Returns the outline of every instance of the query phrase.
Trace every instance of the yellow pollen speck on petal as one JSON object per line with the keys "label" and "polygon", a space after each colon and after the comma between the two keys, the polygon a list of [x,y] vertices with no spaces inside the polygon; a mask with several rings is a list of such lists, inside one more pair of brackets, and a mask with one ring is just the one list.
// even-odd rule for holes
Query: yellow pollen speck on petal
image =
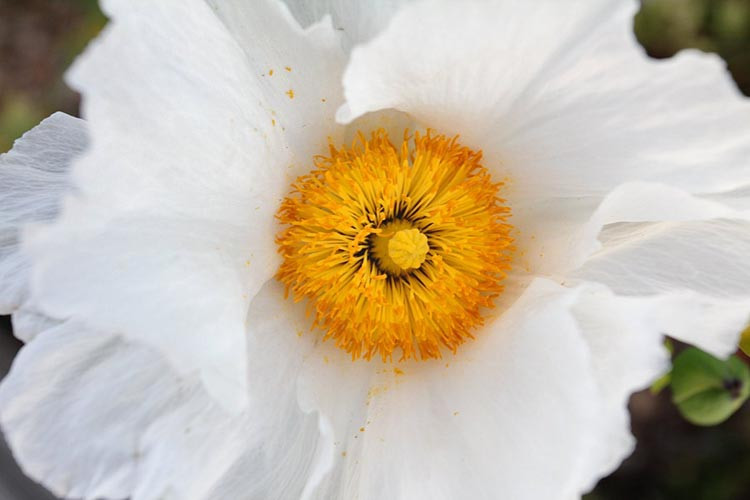
{"label": "yellow pollen speck on petal", "polygon": [[291,99],[293,99],[295,95],[293,89],[291,89],[284,93]]}
{"label": "yellow pollen speck on petal", "polygon": [[269,73],[268,71],[269,76],[273,76],[274,72],[274,70],[273,69],[269,69]]}
{"label": "yellow pollen speck on petal", "polygon": [[288,72],[291,72],[292,70],[293,69],[289,66],[285,66],[285,70]]}
{"label": "yellow pollen speck on petal", "polygon": [[[314,318],[313,326],[324,330],[323,338],[350,353],[353,359],[379,357],[386,361],[399,351],[401,358],[440,359],[443,348],[455,352],[462,343],[475,337],[473,331],[484,323],[483,314],[493,306],[495,298],[503,291],[501,283],[510,267],[513,250],[508,208],[498,194],[504,183],[494,181],[481,163],[482,153],[460,145],[456,139],[432,134],[406,136],[401,144],[393,144],[384,130],[377,130],[368,140],[362,133],[350,148],[330,146],[328,155],[315,157],[313,172],[297,179],[289,196],[282,201],[277,217],[284,227],[276,239],[283,262],[276,276],[297,301],[307,299]],[[403,375],[397,367],[392,372]]]}

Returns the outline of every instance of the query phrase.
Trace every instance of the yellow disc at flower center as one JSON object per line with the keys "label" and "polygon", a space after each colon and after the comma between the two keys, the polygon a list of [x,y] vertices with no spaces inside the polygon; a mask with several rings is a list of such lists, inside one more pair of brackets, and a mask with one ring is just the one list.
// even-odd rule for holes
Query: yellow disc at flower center
{"label": "yellow disc at flower center", "polygon": [[294,182],[291,193],[283,202],[276,216],[285,227],[276,239],[283,262],[276,276],[297,301],[306,300],[314,319],[313,326],[325,330],[324,339],[331,339],[355,358],[370,359],[377,354],[386,361],[399,351],[402,358],[440,358],[443,347],[455,352],[460,344],[474,337],[473,330],[483,324],[483,311],[493,306],[493,300],[502,290],[501,282],[510,266],[512,245],[511,226],[506,222],[511,212],[497,193],[502,184],[496,181],[481,164],[482,153],[460,145],[454,137],[414,134],[395,146],[384,131],[378,130],[367,140],[362,133],[352,147],[330,147],[329,155],[316,157],[313,171]]}
{"label": "yellow disc at flower center", "polygon": [[425,260],[429,249],[428,238],[417,229],[405,229],[397,232],[392,236],[388,243],[388,255],[394,263],[404,270],[419,268]]}

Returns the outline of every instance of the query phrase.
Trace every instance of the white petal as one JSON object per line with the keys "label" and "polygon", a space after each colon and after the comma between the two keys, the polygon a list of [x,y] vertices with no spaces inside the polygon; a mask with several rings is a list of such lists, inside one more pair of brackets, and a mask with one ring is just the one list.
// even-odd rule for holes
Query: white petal
{"label": "white petal", "polygon": [[285,0],[291,11],[303,26],[312,24],[327,15],[331,16],[335,27],[343,32],[345,36],[345,46],[348,50],[354,45],[368,41],[380,32],[387,24],[398,9],[413,0],[380,0],[375,2],[368,0]]}
{"label": "white petal", "polygon": [[21,351],[10,373],[0,386],[0,416],[5,434],[23,470],[58,495],[66,498],[155,500],[168,499],[205,499],[209,491],[238,460],[241,453],[257,444],[246,431],[252,428],[246,415],[230,417],[209,398],[197,382],[178,378],[156,352],[109,335],[89,332],[68,322],[42,333]]}
{"label": "white petal", "polygon": [[750,185],[745,185],[738,188],[724,192],[705,195],[705,198],[711,200],[719,202],[729,206],[739,211],[750,211]]}
{"label": "white petal", "polygon": [[727,297],[740,296],[750,291],[750,270],[744,261],[750,252],[750,222],[733,220],[711,220],[653,224],[622,224],[606,228],[601,236],[603,249],[595,254],[580,272],[581,277],[605,283],[618,293],[626,295],[647,295],[679,289],[693,290],[717,297]]}
{"label": "white petal", "polygon": [[[597,381],[589,344],[581,337],[579,321],[570,311],[579,293],[539,280],[530,286],[524,296],[489,327],[477,333],[477,340],[462,346],[457,355],[436,363],[410,363],[396,365],[404,374],[396,373],[391,365],[352,363],[347,356],[321,351],[309,357],[300,392],[302,406],[319,411],[332,428],[328,451],[332,469],[317,491],[317,498],[404,499],[444,499],[461,498],[568,499],[585,491],[604,471],[599,459],[607,459],[606,471],[632,449],[630,439],[610,439],[627,434],[623,397],[629,388],[644,383],[644,373],[655,374],[632,356],[636,348],[650,341],[633,340],[627,358],[639,366],[633,380]],[[659,335],[654,335],[650,347],[660,347]],[[617,395],[602,394],[611,385]],[[643,363],[652,363],[649,350]]]}
{"label": "white petal", "polygon": [[[274,214],[295,173],[338,132],[331,118],[320,120],[340,99],[338,85],[325,95],[319,86],[336,79],[342,55],[330,28],[322,25],[303,32],[278,4],[262,2],[240,12],[237,2],[214,2],[211,7],[201,0],[159,2],[110,0],[104,6],[113,20],[105,33],[77,63],[68,78],[84,96],[83,110],[92,130],[92,148],[74,167],[74,182],[80,196],[68,200],[57,224],[32,238],[30,249],[36,260],[34,293],[47,315],[82,318],[91,328],[116,331],[160,349],[181,375],[199,371],[209,391],[229,408],[241,408],[245,398],[244,321],[250,299],[277,268]],[[240,44],[239,30],[253,29],[254,45]]]}
{"label": "white petal", "polygon": [[60,321],[42,314],[31,304],[26,303],[12,313],[12,327],[14,336],[25,342],[29,342],[40,333],[58,325]]}
{"label": "white petal", "polygon": [[139,453],[144,455],[138,459],[138,480],[130,494],[133,500],[183,500],[204,499],[217,480],[238,461],[248,443],[244,434],[242,416],[229,416],[205,397],[196,396],[190,398],[187,404],[155,421],[142,434],[139,441]]}
{"label": "white petal", "polygon": [[736,352],[740,334],[750,321],[750,298],[747,294],[743,297],[729,299],[723,298],[718,299],[707,294],[686,291],[684,292],[662,293],[643,300],[651,305],[652,322],[659,326],[660,331],[670,336],[701,348],[717,357],[725,358]]}
{"label": "white petal", "polygon": [[654,320],[653,308],[658,311],[659,305],[646,300],[626,299],[617,296],[602,286],[586,285],[581,292],[572,310],[590,349],[595,378],[602,397],[605,401],[599,418],[605,430],[604,437],[597,442],[598,446],[589,458],[590,470],[588,489],[593,487],[598,479],[614,471],[619,465],[634,449],[635,441],[629,430],[629,417],[628,402],[631,394],[650,385],[656,378],[667,371],[669,366],[669,356],[662,344],[661,324]]}
{"label": "white petal", "polygon": [[637,179],[664,183],[693,192],[724,191],[746,184],[749,174],[750,103],[740,95],[718,57],[689,51],[665,62],[647,59],[632,33],[632,18],[638,3],[614,0],[568,3],[546,0],[534,2],[503,0],[494,2],[423,2],[402,8],[383,32],[363,47],[354,50],[344,78],[347,105],[339,110],[339,118],[346,122],[364,113],[391,107],[412,114],[423,124],[445,133],[459,133],[467,145],[485,150],[487,164],[512,183],[510,201],[534,203],[548,197],[602,196],[618,184]]}
{"label": "white petal", "polygon": [[296,380],[304,358],[313,347],[315,336],[297,334],[310,325],[292,302],[283,301],[283,287],[274,282],[263,288],[254,301],[249,314],[259,319],[249,331],[250,389],[250,408],[241,414],[229,415],[210,398],[197,381],[178,377],[157,352],[111,335],[92,332],[69,321],[41,333],[20,352],[8,377],[0,384],[0,421],[17,458],[26,473],[61,496],[90,498],[130,498],[134,500],[204,500],[280,498],[298,498],[306,486],[316,458],[319,437],[317,416],[304,413],[298,405]]}
{"label": "white petal", "polygon": [[334,116],[336,108],[343,102],[343,90],[341,82],[346,56],[340,47],[339,35],[328,19],[306,24],[304,30],[286,9],[276,1],[249,2],[242,0],[207,0],[242,49],[259,82],[255,85],[262,92],[263,106],[276,120],[290,151],[273,152],[280,155],[292,154],[287,166],[289,170],[286,180],[294,180],[294,176],[306,174],[312,166],[313,156],[326,152],[329,138],[337,142],[342,138],[343,128],[336,125]]}
{"label": "white petal", "polygon": [[241,229],[218,225],[211,221],[130,214],[112,219],[101,228],[81,215],[75,228],[63,222],[31,238],[36,261],[32,286],[34,300],[40,303],[44,313],[59,318],[74,317],[97,329],[122,332],[126,337],[158,348],[180,375],[191,375],[198,371],[208,390],[231,408],[244,398],[245,363],[244,344],[246,309],[249,298],[245,277],[255,269],[236,254],[242,251],[244,239]]}
{"label": "white petal", "polygon": [[155,500],[163,497],[176,500],[199,500],[299,498],[315,465],[319,438],[318,417],[301,411],[297,401],[297,378],[305,357],[313,347],[315,338],[310,335],[302,335],[302,329],[309,328],[308,320],[292,302],[283,300],[283,287],[273,280],[264,287],[252,302],[249,317],[258,318],[249,326],[248,339],[250,407],[242,416],[227,416],[217,406],[203,399],[193,398],[187,405],[154,423],[142,437],[141,475],[133,495],[134,500]]}
{"label": "white petal", "polygon": [[297,381],[305,359],[313,349],[318,338],[317,333],[309,332],[311,320],[304,312],[304,307],[284,298],[284,286],[272,280],[258,293],[252,304],[248,318],[257,318],[250,321],[248,330],[249,382],[251,397],[250,424],[244,427],[243,441],[257,443],[256,448],[248,447],[235,465],[218,480],[207,498],[214,500],[236,499],[301,498],[318,462],[320,434],[318,415],[305,413],[298,404]]}
{"label": "white petal", "polygon": [[57,215],[60,199],[68,187],[68,171],[74,157],[78,156],[87,146],[86,128],[83,121],[61,113],[56,113],[19,139],[9,153],[0,156],[0,255],[0,314],[9,314],[21,305],[27,295],[29,261],[19,251],[19,240],[22,226],[34,222],[49,221]]}
{"label": "white petal", "polygon": [[573,275],[574,278],[604,283],[621,295],[646,297],[660,305],[654,312],[663,332],[699,346],[717,355],[724,356],[736,349],[737,336],[750,318],[750,273],[744,262],[750,251],[750,221],[722,220],[692,221],[650,224],[619,224],[606,228],[601,236],[603,248]]}
{"label": "white petal", "polygon": [[136,475],[139,451],[139,438],[145,427],[161,415],[172,411],[181,404],[183,397],[179,391],[179,382],[157,355],[147,349],[125,344],[111,336],[87,331],[72,323],[65,323],[40,334],[18,354],[10,373],[0,385],[0,417],[6,437],[24,471],[60,496],[92,498],[123,498],[129,495]]}
{"label": "white petal", "polygon": [[692,195],[680,189],[659,183],[645,182],[628,182],[618,186],[599,202],[596,198],[560,198],[516,208],[513,221],[518,229],[516,240],[519,250],[519,265],[537,274],[562,275],[581,266],[592,254],[602,247],[598,237],[603,228],[610,224],[622,222],[649,222],[656,221],[675,222],[731,218],[742,218],[750,220],[750,210],[734,207],[718,198],[709,199]]}
{"label": "white petal", "polygon": [[473,138],[491,133],[487,128],[512,107],[527,87],[544,71],[589,35],[594,27],[611,16],[613,1],[601,0],[564,6],[552,1],[528,2],[507,0],[491,2],[416,2],[401,9],[383,32],[370,42],[354,51],[344,79],[348,110],[352,118],[367,112],[391,107],[411,113],[426,124],[446,132]]}

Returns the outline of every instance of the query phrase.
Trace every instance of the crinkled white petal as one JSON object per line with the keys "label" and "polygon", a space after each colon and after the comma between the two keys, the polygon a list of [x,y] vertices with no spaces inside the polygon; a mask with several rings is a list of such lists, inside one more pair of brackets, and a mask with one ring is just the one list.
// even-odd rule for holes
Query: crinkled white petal
{"label": "crinkled white petal", "polygon": [[87,145],[87,132],[83,121],[61,113],[56,113],[48,118],[17,141],[12,150],[0,157],[0,256],[0,314],[10,314],[26,300],[28,294],[29,264],[27,257],[20,252],[20,238],[23,226],[31,223],[49,221],[56,216],[63,193],[68,189],[68,175],[70,166],[74,158],[83,152]]}
{"label": "crinkled white petal", "polygon": [[14,311],[11,318],[13,331],[13,335],[24,342],[29,342],[40,333],[58,325],[60,321],[42,314],[30,303],[26,303]]}
{"label": "crinkled white petal", "polygon": [[605,283],[618,293],[625,295],[647,295],[679,289],[689,289],[717,297],[731,297],[750,293],[750,270],[745,261],[750,252],[750,222],[746,221],[722,219],[709,221],[691,221],[651,224],[620,224],[606,228],[601,237],[603,247],[576,273],[583,278]]}
{"label": "crinkled white petal", "polygon": [[314,346],[314,336],[297,334],[308,320],[289,302],[283,300],[282,286],[271,282],[254,299],[250,314],[257,319],[249,329],[250,407],[246,412],[230,415],[207,394],[196,379],[180,378],[157,351],[116,336],[88,330],[75,322],[61,323],[39,334],[21,350],[10,373],[0,385],[0,420],[6,437],[24,471],[61,497],[90,499],[179,500],[298,498],[306,487],[318,453],[318,416],[304,413],[298,405],[296,380],[304,358]]}
{"label": "crinkled white petal", "polygon": [[[316,498],[405,499],[501,498],[527,499],[564,499],[579,495],[630,452],[633,444],[627,430],[626,404],[629,393],[660,373],[665,362],[659,333],[633,331],[627,312],[612,306],[613,315],[580,318],[571,308],[601,304],[580,302],[581,291],[566,289],[548,281],[536,280],[523,296],[491,325],[478,332],[476,340],[463,346],[458,354],[438,362],[410,363],[372,367],[350,361],[345,354],[321,349],[309,357],[301,380],[300,396],[303,407],[318,411],[330,427],[327,452],[331,469],[316,491]],[[616,358],[610,348],[622,350],[623,357],[611,367],[593,357]],[[610,330],[598,337],[601,328]],[[582,335],[582,327],[591,329]]]}
{"label": "crinkled white petal", "polygon": [[76,498],[125,498],[130,494],[137,474],[140,450],[140,435],[151,422],[183,405],[184,395],[180,393],[180,381],[157,355],[145,348],[127,344],[113,336],[89,331],[71,321],[42,332],[19,353],[9,374],[0,384],[0,419],[6,437],[19,463],[27,474],[41,482],[58,496]]}
{"label": "crinkled white petal", "polygon": [[746,184],[749,174],[750,103],[742,99],[719,57],[692,51],[663,62],[648,59],[632,34],[632,19],[637,2],[614,0],[576,2],[501,0],[493,2],[421,2],[406,6],[397,13],[387,28],[370,42],[354,50],[344,78],[346,105],[338,112],[344,122],[368,112],[391,107],[409,113],[425,125],[446,133],[460,133],[464,144],[485,150],[488,166],[512,182],[512,199],[602,195],[623,182],[638,180],[661,182],[693,192],[728,190]]}
{"label": "crinkled white petal", "polygon": [[284,0],[290,10],[304,27],[314,23],[327,15],[331,16],[335,27],[344,33],[344,48],[350,50],[352,46],[368,41],[385,28],[390,20],[400,7],[414,0],[380,0],[376,1],[366,0]]}
{"label": "crinkled white petal", "polygon": [[57,225],[32,238],[35,261],[34,301],[39,300],[44,312],[55,317],[72,316],[104,331],[121,331],[127,337],[159,348],[180,374],[187,376],[198,371],[208,390],[225,403],[243,399],[246,358],[244,352],[244,322],[249,293],[238,269],[251,268],[233,250],[241,251],[244,239],[241,229],[219,225],[212,221],[131,214],[111,219],[105,227],[97,227],[83,216],[75,228]]}
{"label": "crinkled white petal", "polygon": [[604,402],[599,418],[604,432],[596,442],[597,446],[589,456],[589,478],[585,489],[591,489],[600,478],[614,471],[619,465],[634,449],[635,441],[629,430],[629,417],[628,402],[631,394],[650,385],[658,376],[666,372],[669,366],[669,354],[663,346],[661,325],[654,317],[654,312],[658,313],[660,304],[635,298],[625,299],[618,297],[605,287],[586,283],[582,288],[572,311],[591,352],[590,357],[596,382]]}
{"label": "crinkled white petal", "polygon": [[750,252],[750,221],[721,219],[706,221],[691,221],[642,224],[619,224],[606,228],[601,235],[602,249],[580,268],[572,274],[572,278],[604,283],[620,295],[647,297],[659,306],[655,311],[664,333],[699,346],[715,355],[724,356],[736,349],[737,336],[750,319],[750,273],[745,263],[746,257]]}
{"label": "crinkled white petal", "polygon": [[[40,303],[44,313],[58,317],[81,317],[90,327],[117,332],[160,349],[181,375],[199,371],[208,390],[229,408],[241,408],[245,398],[244,322],[249,301],[279,265],[273,235],[277,229],[273,215],[298,170],[306,166],[312,152],[322,151],[328,137],[340,134],[331,117],[331,107],[340,102],[340,89],[329,82],[338,78],[343,56],[330,26],[322,24],[302,32],[285,9],[272,2],[254,2],[252,12],[244,2],[187,0],[158,2],[110,0],[103,5],[113,20],[105,33],[75,65],[68,79],[84,95],[83,112],[90,124],[92,148],[74,167],[74,183],[79,195],[67,200],[59,221],[31,238],[30,250],[35,259],[34,299]],[[252,46],[244,31],[252,32]]]}
{"label": "crinkled white petal", "polygon": [[571,207],[570,214],[581,214],[591,207],[592,199],[572,199],[561,205],[551,202],[521,212],[516,219],[524,231],[516,237],[521,250],[518,265],[530,272],[553,275],[571,285],[578,280],[596,281],[607,285],[619,295],[643,297],[650,302],[651,320],[664,333],[698,346],[718,356],[726,356],[736,349],[737,337],[750,318],[750,279],[743,266],[743,256],[750,250],[748,209],[725,196],[700,197],[660,183],[632,182],[619,186],[600,202],[586,222],[581,225],[564,216],[548,217],[556,205],[559,210]]}
{"label": "crinkled white petal", "polygon": [[192,397],[180,408],[154,421],[145,431],[141,431],[139,452],[144,455],[138,459],[139,473],[138,480],[130,494],[134,500],[204,500],[218,479],[238,461],[246,446],[255,444],[245,436],[242,415],[229,416],[207,398],[196,396]]}
{"label": "crinkled white petal", "polygon": [[311,353],[320,338],[309,331],[310,319],[299,305],[290,300],[285,300],[283,286],[274,280],[264,286],[253,301],[248,318],[248,336],[249,378],[251,409],[249,413],[250,426],[245,426],[243,440],[257,443],[256,447],[247,447],[242,456],[215,484],[206,498],[213,500],[238,499],[293,499],[302,498],[319,465],[320,446],[319,419],[317,415],[302,411],[298,402],[298,377],[304,366],[304,361]]}
{"label": "crinkled white petal", "polygon": [[610,224],[622,222],[679,222],[730,218],[750,220],[750,211],[725,202],[721,199],[711,199],[693,195],[683,190],[659,183],[634,181],[619,185],[600,201],[593,197],[582,198],[557,199],[531,206],[522,206],[514,211],[514,221],[519,231],[516,237],[516,243],[520,250],[518,264],[536,274],[563,275],[580,266],[602,247],[599,236],[603,228]]}
{"label": "crinkled white petal", "polygon": [[518,0],[503,0],[491,2],[420,1],[399,10],[385,30],[367,44],[354,50],[344,80],[347,106],[340,110],[340,119],[348,120],[367,112],[391,107],[409,112],[426,124],[446,133],[460,133],[469,143],[486,136],[500,141],[497,132],[517,126],[512,123],[499,123],[501,118],[519,104],[527,88],[548,83],[553,65],[561,68],[561,57],[572,58],[576,49],[590,38],[595,28],[612,18],[615,1],[603,0],[567,5],[552,1],[525,2]]}
{"label": "crinkled white petal", "polygon": [[738,188],[718,193],[711,193],[703,196],[707,199],[719,202],[729,206],[739,211],[750,211],[750,184]]}
{"label": "crinkled white petal", "polygon": [[204,500],[290,498],[301,498],[317,465],[320,446],[318,415],[304,413],[298,404],[297,379],[305,358],[314,347],[315,337],[302,332],[308,328],[308,320],[294,303],[283,299],[283,286],[270,281],[253,300],[248,318],[255,318],[248,326],[248,342],[250,407],[244,414],[232,417],[225,414],[215,405],[203,399],[194,398],[181,409],[159,420],[144,433],[142,443],[144,456],[141,460],[142,474],[133,494],[134,500],[154,500],[164,498],[171,500]]}
{"label": "crinkled white petal", "polygon": [[[318,19],[313,23],[306,23],[303,30],[285,7],[278,1],[249,2],[241,0],[206,0],[244,52],[248,65],[254,70],[258,81],[253,85],[261,91],[262,106],[281,129],[283,138],[282,150],[273,152],[281,157],[275,161],[289,170],[284,177],[287,187],[297,176],[305,174],[312,168],[312,157],[326,151],[329,139],[337,143],[341,140],[344,128],[335,123],[335,110],[343,101],[341,78],[347,57],[340,47],[339,34],[331,24],[330,19]],[[281,159],[290,156],[285,166]]]}

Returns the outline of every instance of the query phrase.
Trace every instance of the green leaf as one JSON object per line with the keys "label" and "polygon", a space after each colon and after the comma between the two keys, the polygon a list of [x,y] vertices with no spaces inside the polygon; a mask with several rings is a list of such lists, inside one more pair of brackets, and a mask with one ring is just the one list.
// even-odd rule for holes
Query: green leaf
{"label": "green leaf", "polygon": [[736,411],[750,397],[750,369],[742,360],[735,356],[725,361],[716,358],[696,348],[688,348],[674,359],[671,384],[673,395],[673,400],[684,418],[697,425],[715,425],[724,421]]}
{"label": "green leaf", "polygon": [[674,346],[674,342],[669,337],[665,337],[663,343],[665,349],[669,352],[670,356],[674,355],[674,350],[675,350]]}
{"label": "green leaf", "polygon": [[750,326],[743,331],[740,341],[739,347],[746,355],[750,356]]}
{"label": "green leaf", "polygon": [[671,371],[666,373],[652,383],[650,390],[651,394],[656,395],[660,393],[665,388],[670,385],[671,379]]}

